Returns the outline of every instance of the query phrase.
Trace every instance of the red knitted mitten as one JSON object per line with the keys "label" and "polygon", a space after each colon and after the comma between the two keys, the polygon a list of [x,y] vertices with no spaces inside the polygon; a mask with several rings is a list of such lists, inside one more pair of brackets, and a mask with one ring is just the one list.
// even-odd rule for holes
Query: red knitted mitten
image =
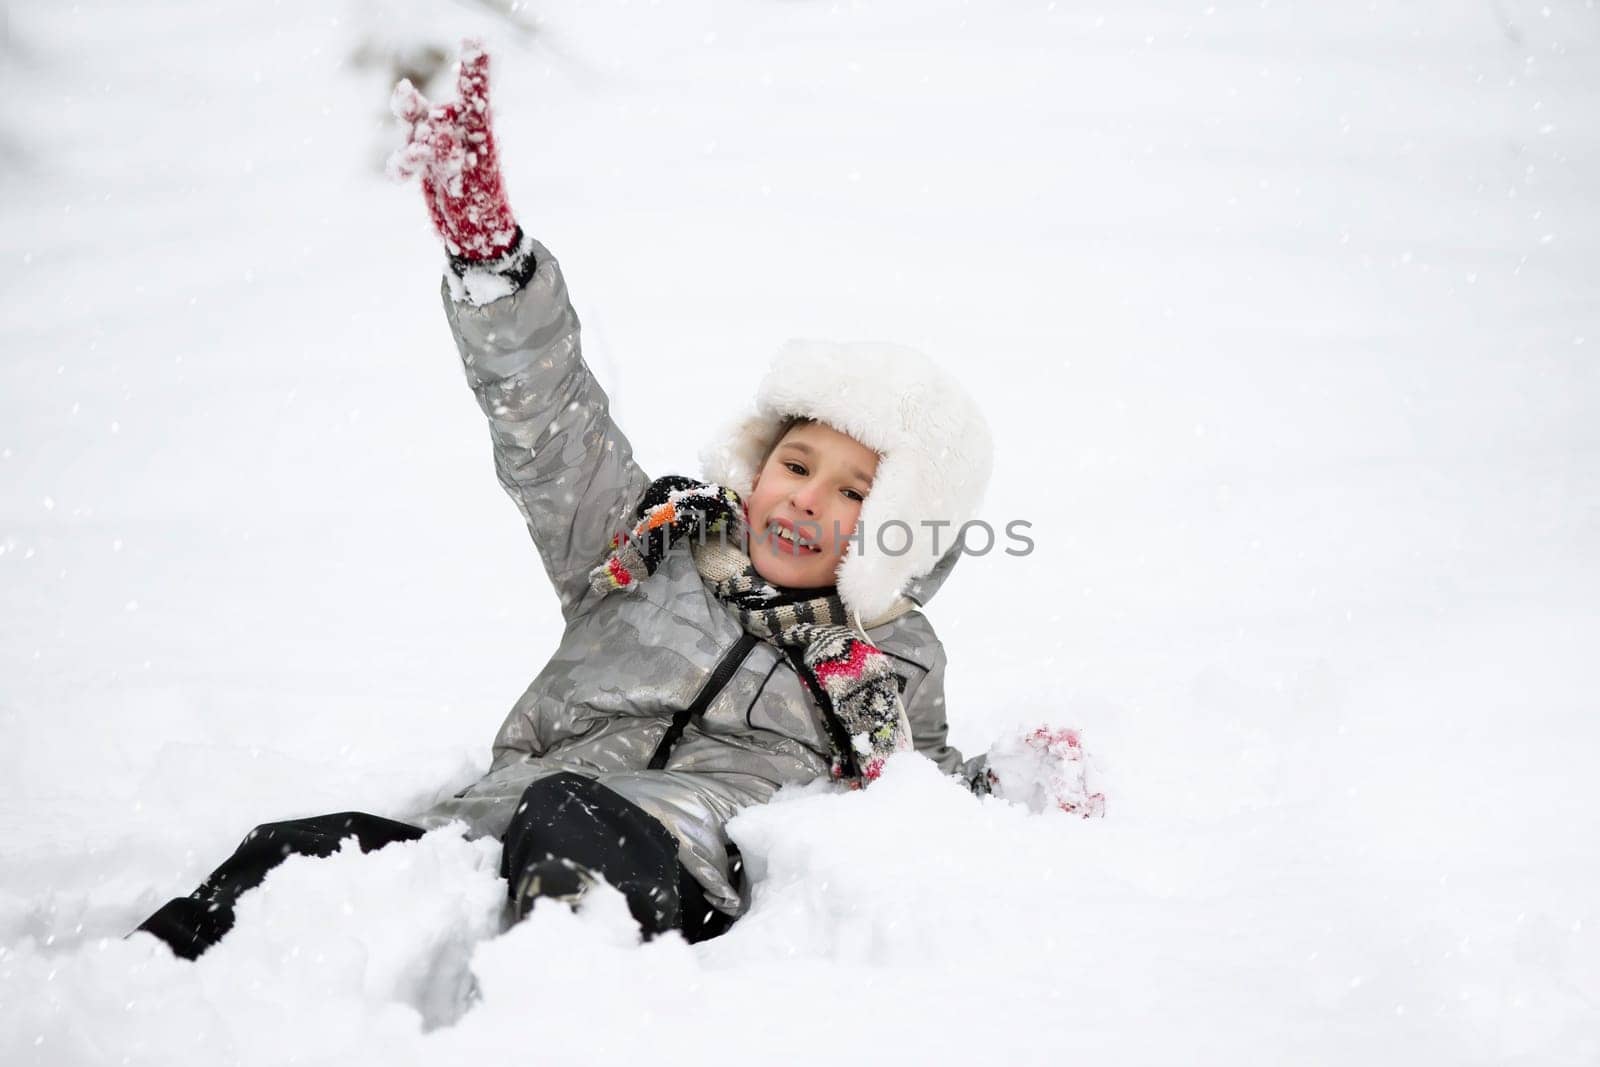
{"label": "red knitted mitten", "polygon": [[396,85],[390,104],[395,115],[411,125],[407,141],[388,161],[388,174],[399,181],[419,174],[432,221],[454,259],[478,263],[502,258],[515,249],[521,236],[506,197],[490,121],[488,72],[489,58],[478,41],[463,40],[458,80],[458,99],[435,107],[405,78]]}
{"label": "red knitted mitten", "polygon": [[1105,794],[1094,789],[1089,776],[1090,767],[1077,730],[1044,726],[1002,738],[990,748],[987,758],[987,777],[991,792],[1009,801],[1026,805],[1035,812],[1054,810],[1080,815],[1085,818],[1103,816],[1105,812]]}

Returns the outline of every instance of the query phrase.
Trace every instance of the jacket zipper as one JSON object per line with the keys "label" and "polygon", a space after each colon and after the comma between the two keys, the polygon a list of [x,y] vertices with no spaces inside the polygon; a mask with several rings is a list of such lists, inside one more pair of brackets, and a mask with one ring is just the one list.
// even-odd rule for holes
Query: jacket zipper
{"label": "jacket zipper", "polygon": [[651,770],[664,769],[672,749],[680,739],[691,719],[703,714],[711,702],[730,680],[759,639],[754,634],[744,632],[729,651],[716,665],[710,677],[691,705],[675,713],[671,724],[659,743],[648,765]]}

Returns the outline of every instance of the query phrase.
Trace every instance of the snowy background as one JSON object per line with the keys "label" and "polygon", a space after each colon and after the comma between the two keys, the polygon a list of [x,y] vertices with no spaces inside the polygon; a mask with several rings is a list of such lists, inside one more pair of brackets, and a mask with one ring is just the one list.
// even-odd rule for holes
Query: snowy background
{"label": "snowy background", "polygon": [[[2,0],[0,36],[0,1062],[180,1064],[813,1061],[831,1053],[909,1063],[1600,1063],[1600,671],[1600,370],[1600,10],[1592,0],[1304,4],[1194,0],[858,3],[566,0],[532,3],[123,3]],[[992,415],[999,459],[985,517],[1034,523],[1035,554],[965,559],[929,612],[949,648],[953,740],[975,753],[1018,721],[1080,725],[1110,797],[1105,821],[1044,817],[967,796],[911,760],[861,795],[799,793],[734,824],[762,876],[753,913],[719,942],[636,944],[614,898],[498,933],[497,846],[442,834],[370,855],[291,861],[244,902],[235,934],[193,966],[128,930],[169,896],[186,892],[258,822],[336,810],[411,811],[482,771],[495,727],[554,643],[560,615],[525,532],[500,487],[438,303],[441,258],[416,189],[386,184],[378,166],[400,137],[385,108],[398,59],[423,72],[466,33],[489,42],[507,185],[522,222],[562,258],[596,369],[650,473],[691,468],[703,428],[674,418],[675,390],[742,405],[768,355],[790,335],[900,340],[954,364]]]}

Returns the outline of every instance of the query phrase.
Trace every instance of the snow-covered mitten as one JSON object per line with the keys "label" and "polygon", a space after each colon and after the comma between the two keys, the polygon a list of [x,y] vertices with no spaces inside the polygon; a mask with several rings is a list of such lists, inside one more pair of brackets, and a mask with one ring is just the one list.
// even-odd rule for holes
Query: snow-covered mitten
{"label": "snow-covered mitten", "polygon": [[1023,804],[1035,812],[1056,810],[1080,815],[1085,818],[1103,816],[1105,812],[1104,792],[1091,791],[1088,761],[1077,730],[1044,725],[998,740],[989,750],[986,761],[988,785],[992,793],[1012,802]]}
{"label": "snow-covered mitten", "polygon": [[459,99],[434,106],[407,78],[397,84],[390,102],[395,115],[410,126],[406,143],[389,158],[387,170],[398,181],[419,175],[431,219],[459,271],[464,264],[484,265],[516,255],[523,238],[506,196],[490,119],[488,71],[490,59],[478,41],[463,40],[457,85]]}

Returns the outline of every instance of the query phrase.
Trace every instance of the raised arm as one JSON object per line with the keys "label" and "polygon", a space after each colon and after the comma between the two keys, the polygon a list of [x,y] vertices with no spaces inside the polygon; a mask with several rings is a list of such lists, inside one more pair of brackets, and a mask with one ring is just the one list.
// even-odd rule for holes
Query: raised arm
{"label": "raised arm", "polygon": [[626,525],[626,513],[643,495],[650,481],[634,461],[629,441],[610,416],[608,398],[581,357],[578,319],[569,301],[558,263],[538,242],[528,242],[538,265],[527,283],[512,294],[481,307],[452,297],[448,283],[444,295],[445,309],[471,388],[489,423],[498,480],[522,513],[568,620],[582,611],[593,594],[587,572],[607,553],[611,536]]}
{"label": "raised arm", "polygon": [[404,80],[394,92],[394,111],[412,127],[406,145],[391,159],[390,172],[401,179],[419,174],[431,217],[451,256],[443,290],[444,307],[473,393],[489,422],[498,479],[522,513],[568,620],[581,612],[592,595],[586,573],[606,553],[611,535],[625,526],[625,514],[643,495],[649,480],[633,461],[631,446],[610,416],[608,398],[581,357],[578,320],[556,259],[522,231],[511,214],[501,179],[488,112],[488,56],[472,42],[464,43],[457,101],[434,107]]}

